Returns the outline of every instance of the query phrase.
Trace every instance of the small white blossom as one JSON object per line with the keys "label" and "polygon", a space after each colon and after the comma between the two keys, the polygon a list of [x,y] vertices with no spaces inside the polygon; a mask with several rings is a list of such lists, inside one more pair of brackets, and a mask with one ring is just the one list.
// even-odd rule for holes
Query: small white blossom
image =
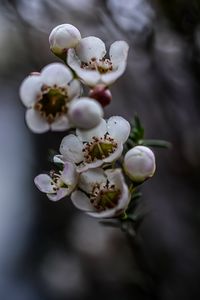
{"label": "small white blossom", "polygon": [[74,26],[70,24],[63,24],[59,25],[52,30],[50,34],[49,39],[50,48],[53,53],[57,55],[62,55],[60,54],[66,53],[67,49],[72,48],[73,48],[78,44],[81,39],[81,35],[78,29]]}
{"label": "small white blossom", "polygon": [[62,64],[58,63],[52,63],[43,68],[40,74],[34,73],[23,80],[20,89],[20,96],[23,103],[27,108],[26,117],[26,121],[29,128],[36,133],[44,133],[50,129],[54,131],[61,131],[69,129],[71,125],[68,118],[68,111],[71,100],[80,96],[81,90],[81,86],[79,81],[74,79],[70,69]]}
{"label": "small white blossom", "polygon": [[74,205],[79,209],[84,211],[91,216],[98,218],[109,218],[121,215],[126,209],[129,203],[130,199],[129,191],[122,174],[121,169],[108,170],[104,171],[100,167],[95,169],[91,169],[87,171],[80,174],[78,186],[81,189],[76,189],[71,195],[71,199]]}
{"label": "small white blossom", "polygon": [[53,171],[50,172],[50,176],[46,174],[41,174],[35,177],[34,181],[36,186],[41,192],[46,193],[48,198],[53,201],[57,201],[65,197],[66,196],[71,194],[71,193],[75,188],[78,181],[78,175],[76,171],[76,168],[74,164],[70,162],[65,162],[63,166],[63,171],[60,171],[57,173]]}
{"label": "small white blossom", "polygon": [[124,158],[124,167],[125,171],[130,178],[134,181],[137,182],[142,182],[148,178],[153,176],[156,166],[154,153],[148,147],[144,146],[136,146],[127,152]]}
{"label": "small white blossom", "polygon": [[72,102],[69,109],[69,118],[72,123],[77,127],[80,128],[88,129],[92,128],[96,126],[100,123],[101,119],[103,116],[103,110],[100,104],[94,99],[93,99],[86,97],[82,97],[82,98],[74,100]]}
{"label": "small white blossom", "polygon": [[87,170],[90,168],[96,168],[106,163],[111,163],[116,160],[121,156],[123,149],[123,145],[126,141],[130,133],[130,123],[123,118],[119,116],[113,116],[106,121],[102,119],[98,126],[90,130],[76,129],[76,135],[71,134],[64,137],[61,143],[60,147],[60,151],[61,155],[54,156],[54,162],[60,162],[68,160],[74,162],[77,166],[77,171],[82,172]]}
{"label": "small white blossom", "polygon": [[67,55],[67,62],[70,67],[75,71],[78,76],[83,82],[85,84],[92,87],[98,84],[104,84],[107,86],[111,84],[124,73],[127,64],[127,60],[129,45],[124,41],[117,41],[112,44],[109,51],[109,58],[105,58],[106,50],[104,42],[98,38],[93,36],[82,38],[74,49],[69,49]]}

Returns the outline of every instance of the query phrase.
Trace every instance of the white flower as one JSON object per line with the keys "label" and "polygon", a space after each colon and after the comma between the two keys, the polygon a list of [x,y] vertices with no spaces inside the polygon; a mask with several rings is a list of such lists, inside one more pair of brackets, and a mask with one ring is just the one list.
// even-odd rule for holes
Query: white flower
{"label": "white flower", "polygon": [[61,143],[60,147],[60,151],[61,155],[55,156],[54,159],[55,162],[60,162],[68,160],[74,162],[77,166],[77,171],[80,172],[86,171],[90,168],[96,168],[106,163],[111,163],[120,157],[122,153],[123,149],[123,144],[127,139],[130,133],[130,123],[123,118],[119,116],[114,116],[110,118],[106,122],[103,118],[97,127],[89,130],[77,129],[76,131],[76,135],[71,134],[64,137]]}
{"label": "white flower", "polygon": [[148,147],[142,146],[136,146],[127,152],[124,158],[124,167],[125,171],[127,174],[133,181],[138,182],[142,182],[148,178],[153,176],[156,167],[155,162],[155,157],[153,152]]}
{"label": "white flower", "polygon": [[96,126],[100,123],[101,119],[103,116],[103,110],[100,104],[94,99],[93,99],[86,97],[82,97],[82,98],[74,100],[72,102],[70,106],[68,115],[70,120],[76,127],[81,128],[88,129],[92,128]]}
{"label": "white flower", "polygon": [[80,174],[79,183],[79,188],[81,189],[76,189],[71,195],[71,199],[74,205],[79,209],[84,211],[91,216],[99,218],[109,218],[120,215],[125,211],[129,203],[130,199],[128,188],[125,182],[122,174],[121,169],[109,170],[104,171],[100,168],[96,168]]}
{"label": "white flower", "polygon": [[78,80],[74,80],[70,69],[62,64],[58,63],[52,63],[43,68],[39,75],[35,74],[28,76],[22,83],[20,89],[20,96],[23,103],[27,108],[26,117],[26,121],[29,128],[36,133],[44,133],[50,129],[54,131],[60,131],[69,129],[71,126],[67,115],[69,106],[72,99],[76,98],[80,95],[81,89],[80,83]]}
{"label": "white flower", "polygon": [[126,67],[129,45],[124,41],[117,41],[112,44],[110,48],[109,55],[110,58],[105,58],[106,50],[104,42],[98,38],[93,36],[89,36],[80,40],[80,41],[74,49],[69,49],[67,55],[67,62],[69,66],[73,69],[81,80],[86,84],[90,86],[94,86],[98,84],[104,84],[107,86],[111,84],[119,77],[124,73]]}
{"label": "white flower", "polygon": [[78,181],[78,175],[76,171],[76,168],[74,164],[70,162],[65,162],[63,168],[64,166],[63,171],[60,171],[57,173],[53,171],[50,172],[50,176],[46,174],[41,174],[35,177],[34,181],[37,187],[41,192],[46,193],[48,198],[53,201],[57,201],[65,197],[66,196],[71,194],[71,193],[74,189],[75,188]]}
{"label": "white flower", "polygon": [[74,26],[70,24],[62,24],[60,25],[59,25],[52,30],[49,37],[49,42],[51,51],[55,54],[58,55],[65,53],[69,48],[73,48],[78,44],[81,39],[81,35],[78,29]]}

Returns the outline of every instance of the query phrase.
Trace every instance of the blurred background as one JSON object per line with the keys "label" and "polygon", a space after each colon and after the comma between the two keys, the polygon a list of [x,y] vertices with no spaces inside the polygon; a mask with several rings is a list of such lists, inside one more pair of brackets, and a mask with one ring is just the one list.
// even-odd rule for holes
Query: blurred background
{"label": "blurred background", "polygon": [[[199,285],[200,271],[199,255],[200,251],[200,201],[199,196],[200,174],[200,0],[170,0],[166,1],[128,0],[124,1],[114,0],[0,0],[0,9],[0,171],[0,300],[20,300],[113,299],[160,300],[199,299],[200,295]],[[47,64],[57,60],[49,50],[48,35],[55,26],[64,23],[70,23],[79,28],[83,37],[93,35],[102,38],[108,47],[116,40],[123,39],[131,45],[126,73],[112,87],[113,101],[106,111],[107,116],[120,114],[130,120],[138,113],[145,127],[146,138],[159,138],[171,141],[174,147],[169,150],[156,150],[157,164],[157,172],[153,179],[144,184],[142,200],[148,213],[139,228],[135,243],[130,245],[124,233],[118,229],[105,227],[75,209],[68,199],[53,203],[37,190],[33,183],[33,178],[38,174],[50,168],[48,153],[49,149],[57,149],[64,134],[49,133],[42,135],[35,135],[25,126],[24,117],[25,110],[20,101],[18,92],[21,81],[32,71],[38,71]]]}

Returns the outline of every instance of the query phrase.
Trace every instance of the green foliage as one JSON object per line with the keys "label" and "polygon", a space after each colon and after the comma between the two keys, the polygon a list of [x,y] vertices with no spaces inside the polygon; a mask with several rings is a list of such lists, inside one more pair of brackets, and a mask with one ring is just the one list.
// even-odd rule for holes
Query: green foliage
{"label": "green foliage", "polygon": [[148,147],[167,148],[171,148],[171,143],[167,141],[163,140],[151,139],[144,139],[144,133],[145,135],[144,128],[138,116],[136,114],[133,121],[131,124],[131,131],[128,139],[125,146],[125,151],[127,151],[133,147],[139,145],[147,146]]}
{"label": "green foliage", "polygon": [[136,115],[135,114],[134,120],[131,125],[131,132],[129,138],[133,142],[137,145],[141,139],[142,140],[144,137],[144,129],[138,116]]}

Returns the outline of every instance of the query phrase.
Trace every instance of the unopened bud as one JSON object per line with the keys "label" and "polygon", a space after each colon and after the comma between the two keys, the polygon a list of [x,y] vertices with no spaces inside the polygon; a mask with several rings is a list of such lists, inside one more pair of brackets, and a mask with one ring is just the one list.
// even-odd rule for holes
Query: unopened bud
{"label": "unopened bud", "polygon": [[154,154],[148,147],[142,146],[136,146],[127,152],[124,158],[124,167],[125,171],[130,178],[132,180],[136,182],[142,182],[148,178],[153,176],[156,167],[155,162],[155,158]]}
{"label": "unopened bud", "polygon": [[61,24],[63,25],[59,25],[52,30],[49,37],[49,42],[51,51],[56,55],[60,56],[61,55],[67,51],[67,49],[76,47],[76,46],[79,42],[81,39],[81,35],[78,29],[74,26],[70,24]]}
{"label": "unopened bud", "polygon": [[89,93],[89,97],[90,97],[97,100],[100,104],[104,107],[110,104],[110,103],[112,99],[112,95],[110,91],[105,85],[101,84],[98,84],[100,85],[96,85],[93,89],[91,89]]}
{"label": "unopened bud", "polygon": [[96,126],[100,123],[101,119],[103,116],[103,110],[100,104],[95,100],[90,98],[84,97],[81,98],[75,100],[71,103],[68,114],[70,120],[75,126],[79,128],[88,129],[92,128]]}

